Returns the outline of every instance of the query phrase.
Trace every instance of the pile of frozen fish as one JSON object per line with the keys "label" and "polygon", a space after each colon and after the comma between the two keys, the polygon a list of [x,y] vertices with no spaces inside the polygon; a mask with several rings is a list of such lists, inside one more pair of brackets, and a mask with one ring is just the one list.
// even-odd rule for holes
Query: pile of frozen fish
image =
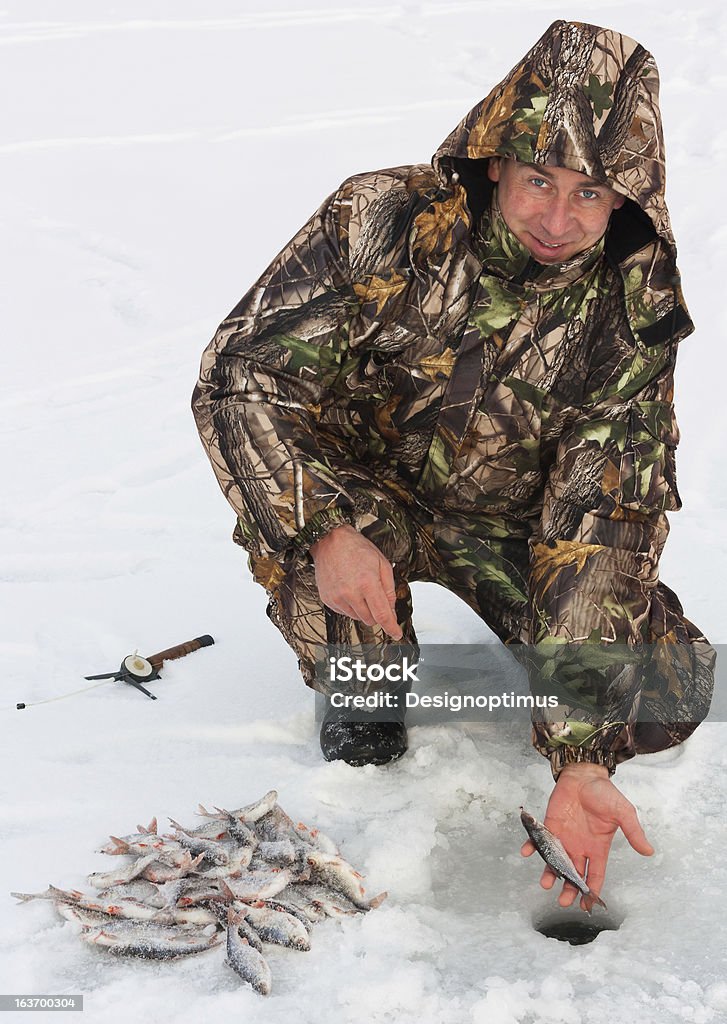
{"label": "pile of frozen fish", "polygon": [[380,905],[386,892],[367,901],[359,874],[343,859],[334,843],[316,829],[293,821],[277,803],[277,792],[271,791],[255,803],[232,811],[216,808],[211,812],[199,805],[203,823],[188,829],[170,819],[173,833],[158,835],[156,819],[134,834],[114,838],[98,852],[127,858],[120,868],[87,876],[96,892],[92,895],[50,887],[42,894],[11,894],[20,900],[50,899],[63,917],[80,924],[82,940],[113,953],[162,960],[198,953],[226,942],[227,964],[259,993],[269,994],[272,974],[263,954],[263,944],[276,944],[309,951],[311,926],[320,919],[366,911]]}

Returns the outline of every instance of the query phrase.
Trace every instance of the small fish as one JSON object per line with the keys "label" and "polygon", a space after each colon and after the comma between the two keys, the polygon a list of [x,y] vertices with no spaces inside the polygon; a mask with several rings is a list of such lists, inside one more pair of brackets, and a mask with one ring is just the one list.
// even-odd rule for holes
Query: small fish
{"label": "small fish", "polygon": [[190,851],[186,849],[175,839],[164,837],[163,841],[155,851],[156,860],[161,863],[173,867],[180,867],[186,864]]}
{"label": "small fish", "polygon": [[577,871],[571,859],[559,839],[543,825],[521,807],[521,821],[538,853],[552,871],[559,877],[571,883],[581,892],[585,909],[590,914],[595,903],[607,909],[604,901],[590,889],[586,881]]}
{"label": "small fish", "polygon": [[[313,911],[320,916],[339,917],[368,911],[372,906],[358,907],[338,891],[333,891],[324,885],[312,883],[307,883],[299,887],[297,899],[302,902],[306,912]],[[285,900],[289,891],[295,890],[295,887],[290,887],[279,895]]]}
{"label": "small fish", "polygon": [[225,881],[221,881],[221,891],[226,894],[227,889],[233,894],[230,898],[244,901],[261,900],[275,896],[291,883],[292,877],[288,869],[266,872],[249,872],[238,878],[230,878]]}
{"label": "small fish", "polygon": [[228,902],[235,897],[231,894],[227,895],[222,892],[218,885],[217,880],[196,877],[182,880],[182,886],[176,895],[175,904],[180,907],[188,907],[208,903],[209,901]]}
{"label": "small fish", "polygon": [[57,903],[65,903],[76,904],[85,897],[82,892],[75,890],[65,891],[50,885],[45,892],[39,893],[29,893],[11,892],[10,895],[22,902],[26,902],[37,899],[41,899],[52,900]]}
{"label": "small fish", "polygon": [[167,864],[153,856],[142,859],[148,862],[143,865],[142,876],[147,880],[161,884],[181,878],[190,872],[194,872],[205,857],[204,853],[193,859],[189,851],[185,851],[184,857],[178,866]]}
{"label": "small fish", "polygon": [[196,876],[202,878],[218,878],[239,877],[250,864],[253,854],[253,848],[249,846],[236,846],[233,852],[225,851],[229,859],[223,864],[209,866],[206,857],[195,871]]}
{"label": "small fish", "polygon": [[264,841],[276,842],[294,839],[299,842],[304,842],[296,830],[295,823],[278,804],[274,804],[266,813],[258,818],[255,823],[257,833]]}
{"label": "small fish", "polygon": [[227,818],[227,833],[235,842],[244,847],[254,849],[258,843],[258,838],[253,828],[228,813]]}
{"label": "small fish", "polygon": [[261,817],[269,812],[277,801],[277,791],[271,790],[254,803],[232,811],[227,811],[216,807],[214,812],[209,812],[200,803],[198,813],[202,816],[224,820],[231,814],[235,818],[248,823],[256,822]]}
{"label": "small fish", "polygon": [[167,959],[196,954],[218,945],[220,940],[216,933],[208,936],[198,931],[187,935],[179,929],[144,929],[124,927],[116,929],[105,927],[101,929],[87,928],[81,934],[81,938],[91,944],[106,947],[110,952],[123,956],[134,956],[146,959]]}
{"label": "small fish", "polygon": [[203,853],[208,863],[216,865],[223,865],[227,864],[229,857],[227,852],[218,841],[204,838],[200,836],[194,836],[186,832],[181,825],[170,818],[170,821],[176,832],[174,839],[182,846],[191,852],[193,856]]}
{"label": "small fish", "polygon": [[245,981],[249,983],[256,991],[266,996],[271,992],[272,982],[270,969],[262,954],[251,945],[247,938],[241,936],[237,928],[244,919],[243,911],[237,912],[231,906],[228,911],[227,928],[227,958],[225,962]]}
{"label": "small fish", "polygon": [[257,933],[262,941],[304,951],[310,950],[310,942],[307,930],[297,918],[287,912],[275,909],[259,901],[246,907],[244,913],[247,921]]}
{"label": "small fish", "polygon": [[144,856],[164,848],[165,842],[163,838],[154,834],[122,837],[110,836],[111,842],[100,848],[98,852],[110,855],[123,855]]}
{"label": "small fish", "polygon": [[[155,860],[155,854],[151,854],[145,857],[140,858],[123,868],[107,872],[94,872],[88,876],[89,883],[98,889],[103,889],[128,882],[142,875]],[[149,875],[144,874],[145,878],[154,881]]]}
{"label": "small fish", "polygon": [[282,908],[310,924],[323,920],[327,915],[325,909],[306,891],[313,887],[308,884],[291,884],[274,897],[266,897],[264,902],[274,906],[279,902]]}
{"label": "small fish", "polygon": [[158,909],[162,909],[168,902],[155,884],[143,879],[135,879],[123,885],[116,885],[105,888],[98,895],[99,899],[103,898],[109,900],[127,899],[138,900]]}
{"label": "small fish", "polygon": [[340,851],[334,842],[317,828],[310,828],[302,822],[297,822],[294,827],[297,837],[307,844],[322,852],[336,856],[340,856]]}
{"label": "small fish", "polygon": [[[134,844],[147,844],[152,845],[157,834],[157,820],[155,816],[147,827],[141,825],[137,825],[137,833],[122,837],[109,836],[112,842],[101,848],[97,852],[113,855],[118,855],[129,852],[128,847],[134,846]],[[140,854],[148,853],[149,849],[140,849]]]}
{"label": "small fish", "polygon": [[370,910],[380,905],[387,896],[386,891],[370,899],[365,899],[364,894],[364,889],[360,882],[362,876],[351,867],[343,858],[317,851],[313,851],[307,856],[307,861],[315,878],[322,882],[330,888],[346,897],[356,907],[361,910]]}
{"label": "small fish", "polygon": [[[261,938],[243,917],[248,905],[235,902],[231,905],[236,915],[240,916],[237,926],[239,936],[247,940],[251,947],[261,953],[263,949]],[[230,905],[211,901],[207,905],[208,909],[213,913],[219,925],[226,929],[228,920]]]}
{"label": "small fish", "polygon": [[310,934],[312,922],[306,911],[292,902],[278,897],[272,897],[263,901],[265,905],[277,910],[287,913],[298,919]]}
{"label": "small fish", "polygon": [[100,896],[93,896],[81,894],[74,891],[66,892],[50,887],[50,895],[38,894],[38,898],[50,898],[54,900],[57,910],[62,906],[69,906],[77,910],[116,919],[128,919],[136,921],[150,920],[156,918],[162,911],[150,904],[129,898],[111,899]]}
{"label": "small fish", "polygon": [[263,953],[263,943],[261,938],[244,917],[238,924],[238,933],[241,938],[245,939],[252,948],[261,954]]}
{"label": "small fish", "polygon": [[273,841],[262,841],[258,844],[256,852],[259,858],[271,864],[284,865],[291,865],[296,861],[297,855],[296,847],[292,841],[288,839]]}
{"label": "small fish", "polygon": [[218,815],[213,815],[210,819],[197,826],[183,829],[188,835],[213,840],[222,840],[227,833],[227,829],[225,823],[218,819]]}
{"label": "small fish", "polygon": [[69,903],[56,903],[55,908],[59,915],[65,919],[81,925],[85,927],[92,927],[99,929],[112,922],[112,918],[103,913],[74,905]]}
{"label": "small fish", "polygon": [[187,908],[172,908],[158,912],[153,919],[161,923],[178,924],[190,924],[203,926],[218,922],[218,915],[208,908],[200,906],[195,906]]}

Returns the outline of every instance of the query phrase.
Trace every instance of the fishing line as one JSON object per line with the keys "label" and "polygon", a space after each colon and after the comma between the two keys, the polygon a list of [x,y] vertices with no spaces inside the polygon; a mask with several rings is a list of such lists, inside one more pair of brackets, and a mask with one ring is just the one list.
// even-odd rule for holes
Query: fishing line
{"label": "fishing line", "polygon": [[71,698],[111,682],[118,681],[129,684],[153,700],[158,699],[141,683],[162,678],[159,672],[165,661],[175,660],[200,649],[214,644],[214,640],[210,635],[206,634],[184,643],[164,650],[146,658],[135,652],[123,659],[119,668],[115,671],[84,677],[88,680],[94,680],[92,685],[52,697],[30,702],[19,702],[12,706],[0,708],[0,712],[18,710]]}
{"label": "fishing line", "polygon": [[87,692],[100,686],[106,685],[114,680],[110,679],[95,683],[88,687],[86,687],[64,694],[31,702],[19,702],[11,706],[0,708],[0,712],[16,710],[20,710],[39,705],[49,703],[66,699],[82,693]]}

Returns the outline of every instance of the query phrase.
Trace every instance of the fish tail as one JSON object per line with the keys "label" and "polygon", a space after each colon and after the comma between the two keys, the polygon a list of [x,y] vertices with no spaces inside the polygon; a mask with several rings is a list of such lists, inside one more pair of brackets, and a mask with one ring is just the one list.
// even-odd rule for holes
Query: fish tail
{"label": "fish tail", "polygon": [[223,896],[227,901],[231,901],[236,899],[235,895],[227,884],[223,879],[219,879],[219,888]]}
{"label": "fish tail", "polygon": [[15,892],[10,892],[10,896],[11,896],[22,902],[27,902],[35,899],[52,898],[49,893],[41,893],[35,894]]}
{"label": "fish tail", "polygon": [[228,908],[227,921],[228,927],[235,928],[245,919],[245,914],[243,910],[237,910],[231,906]]}
{"label": "fish tail", "polygon": [[591,891],[583,895],[583,902],[586,910],[590,915],[595,904],[600,905],[605,910],[607,910],[607,904],[593,891]]}

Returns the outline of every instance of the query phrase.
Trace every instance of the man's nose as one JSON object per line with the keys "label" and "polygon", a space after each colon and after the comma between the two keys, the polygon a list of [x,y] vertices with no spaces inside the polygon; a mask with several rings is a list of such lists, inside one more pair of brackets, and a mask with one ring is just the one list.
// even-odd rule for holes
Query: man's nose
{"label": "man's nose", "polygon": [[556,239],[562,238],[567,234],[572,222],[572,212],[570,208],[568,197],[553,197],[547,206],[541,218],[542,227],[547,231],[549,238]]}

